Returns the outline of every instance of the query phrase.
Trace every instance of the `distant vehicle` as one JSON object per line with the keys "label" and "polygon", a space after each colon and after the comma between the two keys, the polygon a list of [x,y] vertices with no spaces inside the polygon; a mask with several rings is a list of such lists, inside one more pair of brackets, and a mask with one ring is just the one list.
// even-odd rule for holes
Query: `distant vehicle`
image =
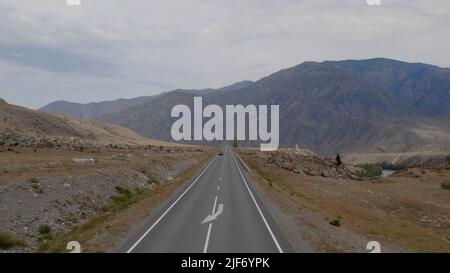
{"label": "distant vehicle", "polygon": [[217,154],[220,156],[223,156],[224,155],[223,151],[221,151]]}

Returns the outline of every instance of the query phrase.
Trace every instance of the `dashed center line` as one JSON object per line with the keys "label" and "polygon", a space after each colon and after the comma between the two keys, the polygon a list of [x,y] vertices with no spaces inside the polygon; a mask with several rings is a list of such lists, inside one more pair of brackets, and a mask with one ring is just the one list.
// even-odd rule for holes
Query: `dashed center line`
{"label": "dashed center line", "polygon": [[203,253],[207,253],[208,246],[209,242],[210,235],[212,226],[212,223],[209,223],[209,225],[206,239],[204,247]]}
{"label": "dashed center line", "polygon": [[215,212],[216,205],[217,203],[217,198],[218,200],[217,195],[215,198],[213,207],[211,215],[212,213],[212,216]]}
{"label": "dashed center line", "polygon": [[[207,253],[207,251],[209,243],[210,235],[212,227],[212,222],[210,222],[209,225],[207,234],[203,251],[203,253]],[[211,215],[214,215],[217,202],[217,195],[215,198],[213,207]]]}
{"label": "dashed center line", "polygon": [[214,159],[209,162],[209,163],[197,177],[183,193],[175,200],[172,204],[156,221],[136,242],[134,244],[127,252],[127,253],[131,253],[139,244],[155,227],[172,209],[185,195],[197,182],[202,176],[209,168],[217,158],[216,156]]}

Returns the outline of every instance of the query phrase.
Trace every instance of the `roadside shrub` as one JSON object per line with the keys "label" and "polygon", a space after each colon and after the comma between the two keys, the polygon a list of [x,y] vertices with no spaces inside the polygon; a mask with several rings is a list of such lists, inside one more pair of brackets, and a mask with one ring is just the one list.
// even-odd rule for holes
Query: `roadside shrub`
{"label": "roadside shrub", "polygon": [[150,177],[147,182],[151,185],[160,185],[161,181],[160,183],[160,180],[154,177]]}
{"label": "roadside shrub", "polygon": [[442,188],[448,190],[450,190],[450,181],[444,181],[446,182],[442,182],[441,185]]}
{"label": "roadside shrub", "polygon": [[51,227],[47,225],[40,225],[38,229],[39,230],[39,234],[43,235],[50,234],[51,232]]}
{"label": "roadside shrub", "polygon": [[30,179],[30,182],[33,183],[37,183],[40,181],[35,177],[34,177]]}
{"label": "roadside shrub", "polygon": [[147,192],[145,189],[141,189],[137,188],[133,191],[123,187],[117,186],[115,188],[118,194],[118,195],[112,197],[113,203],[113,204],[119,208],[123,208],[137,201]]}
{"label": "roadside shrub", "polygon": [[69,223],[76,224],[78,222],[78,218],[76,214],[72,213],[70,213],[66,218],[66,219]]}
{"label": "roadside shrub", "polygon": [[0,232],[0,249],[9,249],[16,246],[22,246],[22,247],[26,246],[25,242],[24,241],[13,238],[11,235],[3,232]]}
{"label": "roadside shrub", "polygon": [[36,193],[43,193],[43,189],[42,188],[39,184],[39,180],[36,178],[34,177],[30,179],[31,186],[32,190]]}
{"label": "roadside shrub", "polygon": [[37,184],[33,183],[31,187],[32,187],[32,190],[36,193],[43,193],[43,190],[39,184]]}
{"label": "roadside shrub", "polygon": [[341,225],[340,219],[334,219],[330,221],[329,224],[337,227],[340,227]]}
{"label": "roadside shrub", "polygon": [[275,159],[272,157],[270,157],[266,159],[266,163],[270,164],[274,164],[275,163]]}
{"label": "roadside shrub", "polygon": [[360,178],[372,178],[380,176],[382,173],[382,169],[381,164],[365,164],[361,165],[357,165],[357,167],[362,168],[362,170],[356,171],[355,174],[357,176]]}
{"label": "roadside shrub", "polygon": [[257,175],[259,175],[265,179],[269,184],[270,187],[273,183],[278,181],[278,178],[272,174],[263,170],[258,167],[254,166],[251,167],[259,174]]}
{"label": "roadside shrub", "polygon": [[53,236],[52,231],[50,226],[46,225],[41,225],[38,227],[39,237],[38,235],[38,240],[39,242],[46,241],[53,239]]}
{"label": "roadside shrub", "polygon": [[117,192],[121,195],[125,195],[128,196],[132,195],[131,191],[128,189],[120,186],[116,186],[115,188]]}

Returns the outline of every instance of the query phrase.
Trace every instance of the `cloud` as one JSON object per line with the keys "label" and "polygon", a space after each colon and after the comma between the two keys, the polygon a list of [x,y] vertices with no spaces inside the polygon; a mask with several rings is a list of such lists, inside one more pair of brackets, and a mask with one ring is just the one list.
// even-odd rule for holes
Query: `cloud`
{"label": "cloud", "polygon": [[0,6],[0,32],[8,35],[0,35],[0,71],[2,71],[0,96],[15,103],[33,107],[37,107],[57,99],[68,99],[81,102],[147,95],[178,88],[194,88],[219,87],[243,80],[256,80],[273,72],[309,60],[318,61],[330,59],[358,59],[376,57],[384,57],[450,66],[450,19],[450,1],[428,0],[384,0],[381,6],[369,7],[365,0],[285,0],[281,1],[265,0],[136,0],[130,1],[108,0],[83,1],[82,7],[68,7],[64,0],[40,0],[30,4],[29,0],[3,0]]}
{"label": "cloud", "polygon": [[14,46],[8,45],[9,46],[0,45],[0,60],[12,62],[26,66],[29,66],[45,70],[56,73],[74,73],[92,75],[107,75],[113,74],[115,69],[114,66],[106,62],[106,61],[88,57],[84,55],[58,49],[54,49],[42,47],[23,46],[21,45]]}

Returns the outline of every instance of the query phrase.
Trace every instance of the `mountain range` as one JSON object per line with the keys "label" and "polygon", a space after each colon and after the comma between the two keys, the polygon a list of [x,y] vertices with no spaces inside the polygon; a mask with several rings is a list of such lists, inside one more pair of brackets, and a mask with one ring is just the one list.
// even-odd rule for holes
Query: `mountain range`
{"label": "mountain range", "polygon": [[[119,124],[147,137],[163,140],[171,141],[170,128],[175,119],[170,117],[170,111],[175,104],[193,105],[193,96],[202,96],[204,104],[217,104],[223,106],[229,104],[257,105],[280,104],[280,146],[285,147],[301,146],[325,155],[339,152],[350,153],[397,152],[425,150],[450,150],[450,69],[419,63],[410,63],[388,59],[378,59],[313,62],[308,62],[280,71],[254,82],[245,81],[219,89],[189,90],[175,90],[155,96],[90,104],[79,104],[63,102],[55,102],[44,107],[39,110],[78,117],[87,118]],[[255,145],[248,142],[241,145]]]}

